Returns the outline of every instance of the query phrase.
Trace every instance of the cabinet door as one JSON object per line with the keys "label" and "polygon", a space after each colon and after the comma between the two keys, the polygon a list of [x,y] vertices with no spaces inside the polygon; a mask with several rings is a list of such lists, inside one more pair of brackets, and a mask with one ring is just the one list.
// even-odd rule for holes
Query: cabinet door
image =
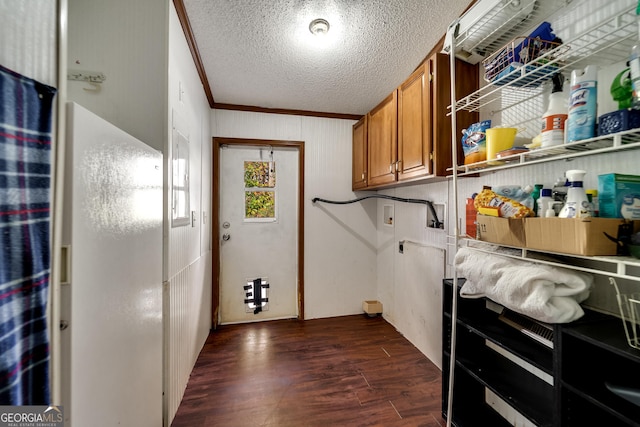
{"label": "cabinet door", "polygon": [[367,122],[367,117],[366,115],[353,126],[352,167],[352,190],[362,189],[367,187]]}
{"label": "cabinet door", "polygon": [[[433,173],[438,176],[445,176],[451,173],[446,170],[452,167],[452,152],[451,117],[447,115],[451,111],[447,108],[451,105],[451,84],[449,58],[446,54],[435,53],[427,61],[428,72],[432,75],[430,80],[432,109],[431,114],[432,131]],[[478,65],[472,65],[456,59],[456,98],[460,99],[478,89],[479,81]],[[457,153],[457,164],[464,164],[464,158],[460,141],[463,129],[474,123],[479,121],[478,112],[458,111],[456,119],[457,124],[456,129],[457,141],[455,145]]]}
{"label": "cabinet door", "polygon": [[397,156],[396,152],[397,144],[397,91],[395,91],[383,101],[368,114],[368,182],[369,186],[374,186],[384,184],[396,182],[396,164]]}
{"label": "cabinet door", "polygon": [[398,89],[398,181],[421,177],[432,173],[432,169],[430,157],[431,149],[431,119],[430,90],[428,70],[428,64],[425,63],[413,73]]}

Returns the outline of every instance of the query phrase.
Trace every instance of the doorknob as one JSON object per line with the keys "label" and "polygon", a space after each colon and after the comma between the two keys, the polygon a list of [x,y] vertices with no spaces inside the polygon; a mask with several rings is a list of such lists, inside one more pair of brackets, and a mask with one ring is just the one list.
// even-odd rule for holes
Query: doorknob
{"label": "doorknob", "polygon": [[226,233],[224,235],[223,233],[222,240],[225,241],[229,241],[230,239],[230,234]]}

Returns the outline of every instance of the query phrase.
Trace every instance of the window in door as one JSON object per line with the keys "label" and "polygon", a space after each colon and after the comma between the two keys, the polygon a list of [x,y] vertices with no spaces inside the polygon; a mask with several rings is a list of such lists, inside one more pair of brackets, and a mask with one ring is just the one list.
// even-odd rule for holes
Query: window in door
{"label": "window in door", "polygon": [[244,220],[248,222],[274,222],[276,219],[276,183],[275,162],[271,161],[244,161],[244,208],[245,212],[244,216]]}

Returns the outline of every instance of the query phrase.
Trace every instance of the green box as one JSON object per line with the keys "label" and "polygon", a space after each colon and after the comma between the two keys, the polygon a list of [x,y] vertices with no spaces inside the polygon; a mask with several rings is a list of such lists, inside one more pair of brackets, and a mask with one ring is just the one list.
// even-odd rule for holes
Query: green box
{"label": "green box", "polygon": [[599,216],[607,218],[617,218],[640,219],[640,176],[611,173],[598,176],[598,188]]}

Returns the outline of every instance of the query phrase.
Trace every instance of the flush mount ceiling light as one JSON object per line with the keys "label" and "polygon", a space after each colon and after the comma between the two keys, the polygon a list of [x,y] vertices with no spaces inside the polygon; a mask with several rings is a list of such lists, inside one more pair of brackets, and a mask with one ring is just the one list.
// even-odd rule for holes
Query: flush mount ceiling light
{"label": "flush mount ceiling light", "polygon": [[328,21],[324,19],[318,18],[319,19],[315,19],[310,23],[309,28],[310,32],[315,35],[320,36],[325,35],[329,30],[330,26]]}

